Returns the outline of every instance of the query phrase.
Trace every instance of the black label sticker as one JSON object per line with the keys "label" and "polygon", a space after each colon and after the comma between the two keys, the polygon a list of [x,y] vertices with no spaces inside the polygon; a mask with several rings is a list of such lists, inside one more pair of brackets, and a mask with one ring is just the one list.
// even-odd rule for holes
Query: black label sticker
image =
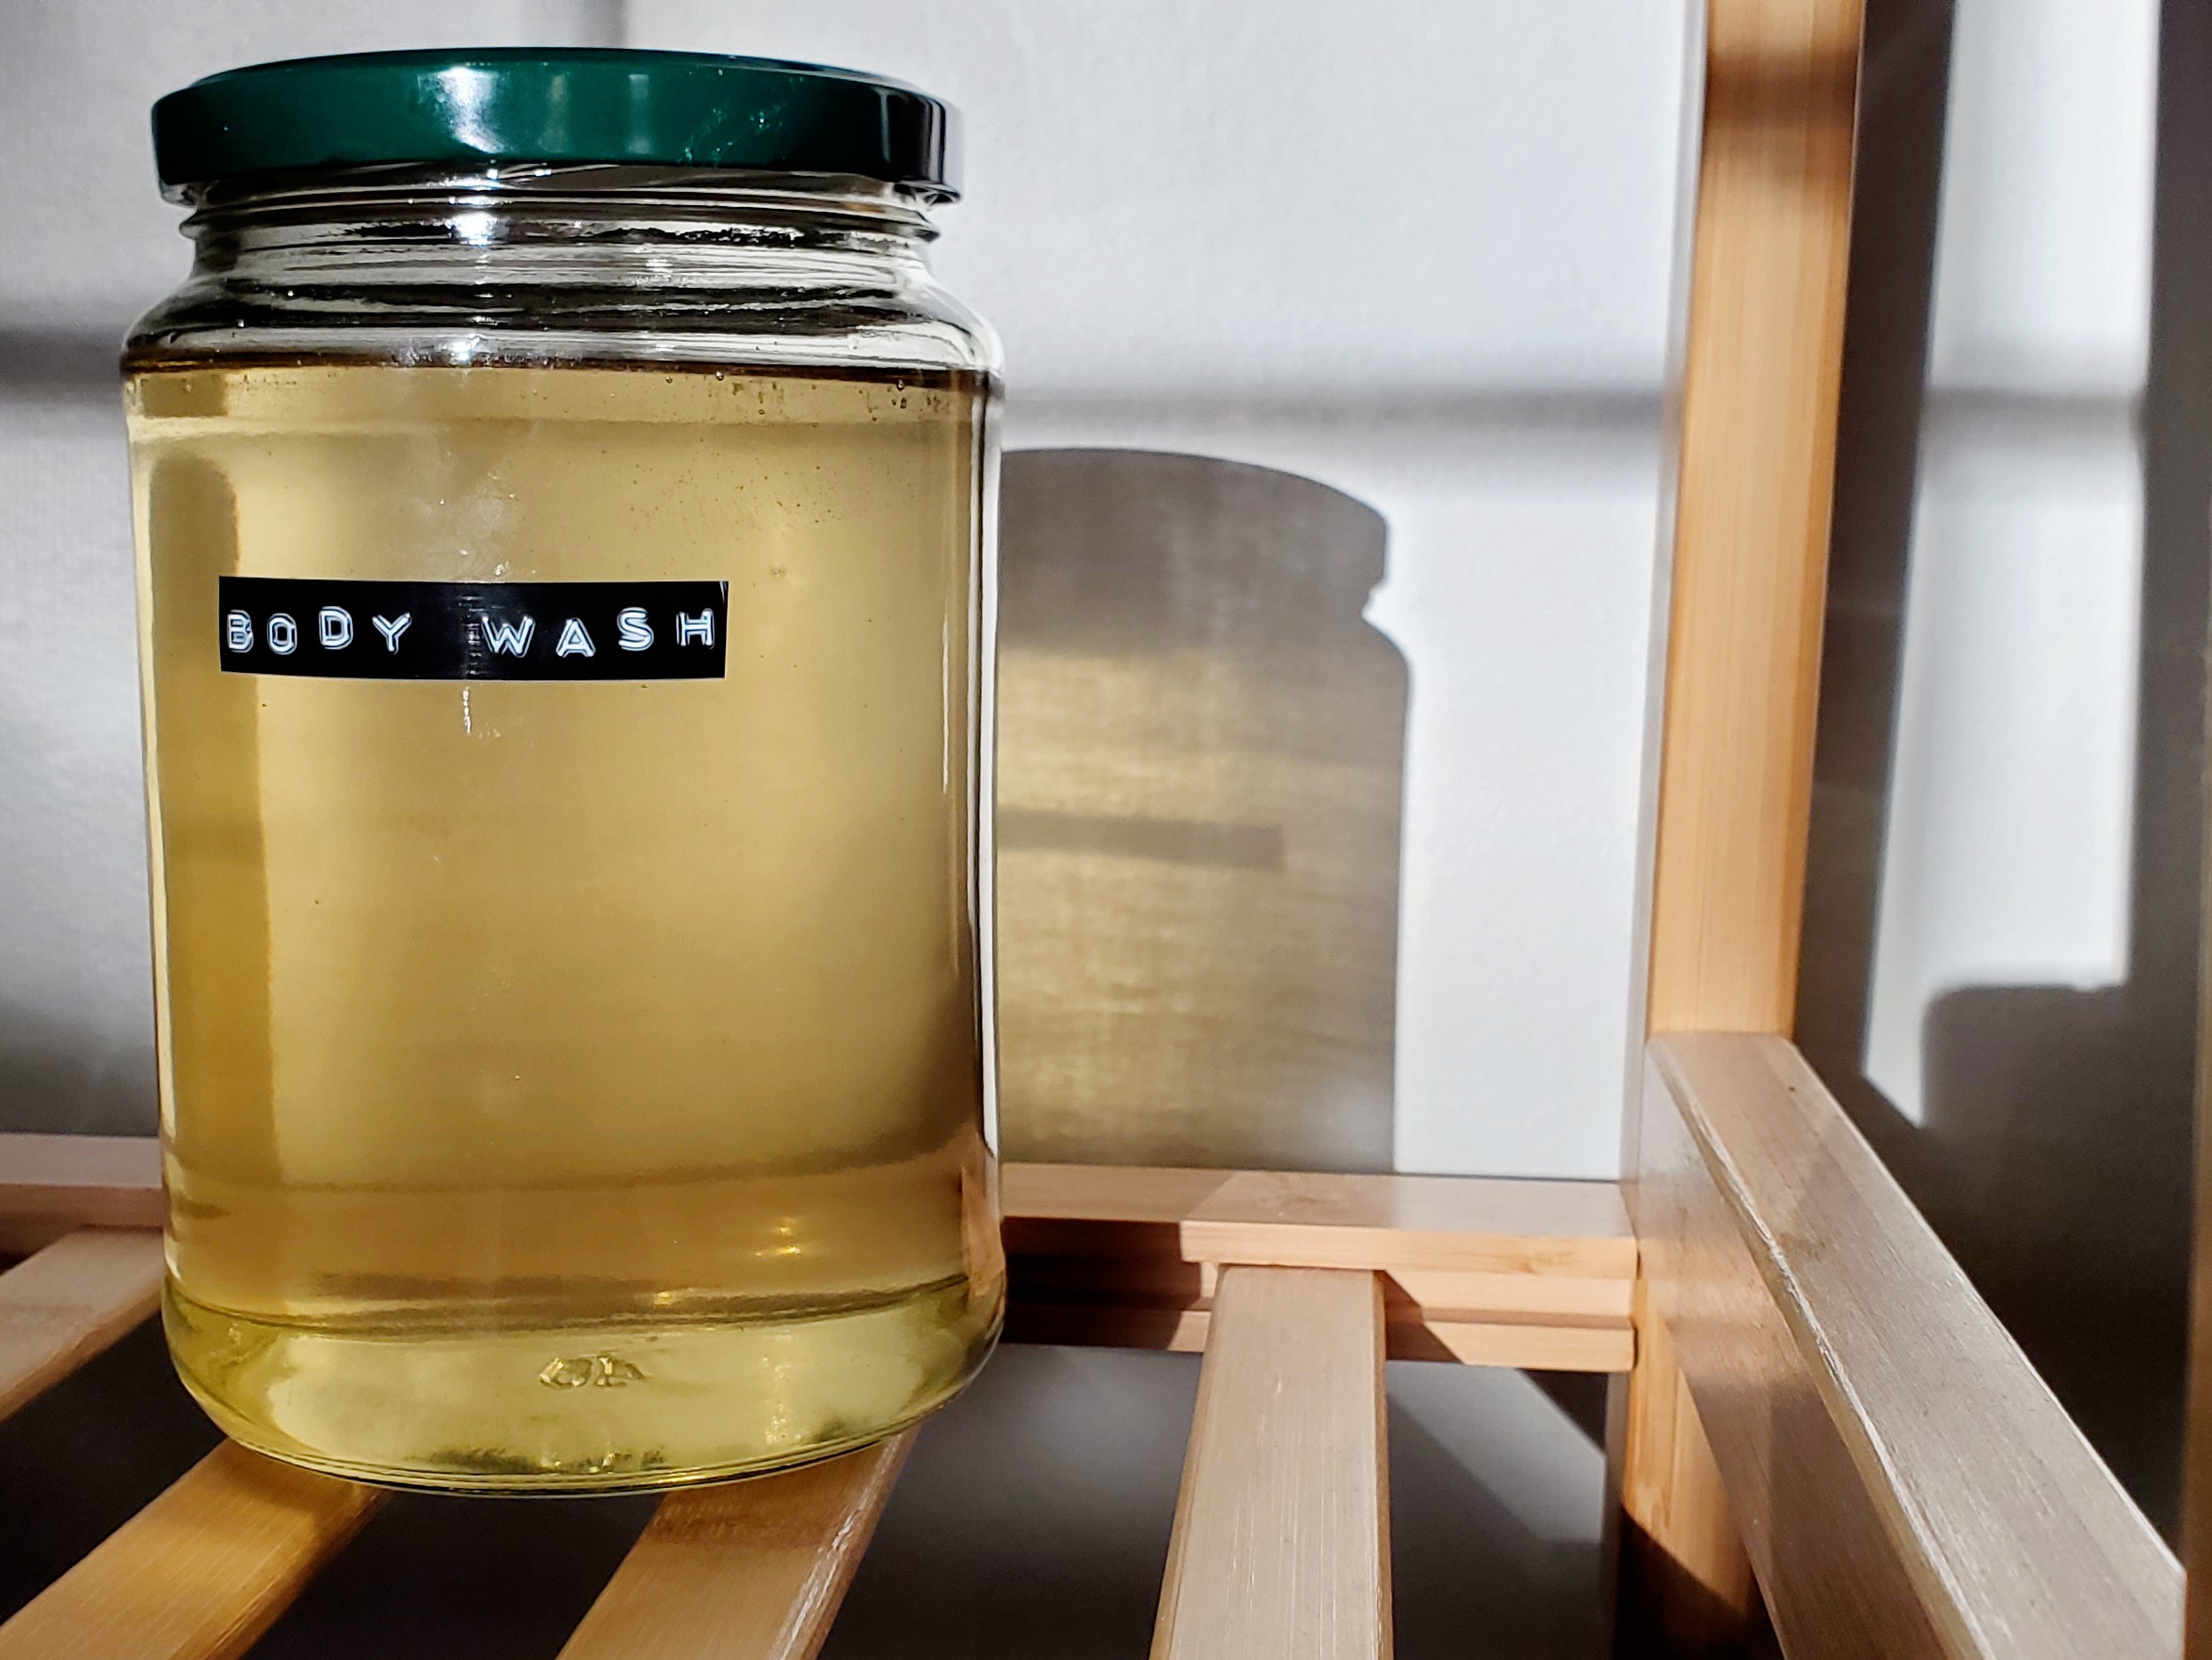
{"label": "black label sticker", "polygon": [[223,671],[246,674],[387,679],[635,680],[724,678],[728,584],[720,582],[425,583],[221,576],[218,580],[218,649]]}

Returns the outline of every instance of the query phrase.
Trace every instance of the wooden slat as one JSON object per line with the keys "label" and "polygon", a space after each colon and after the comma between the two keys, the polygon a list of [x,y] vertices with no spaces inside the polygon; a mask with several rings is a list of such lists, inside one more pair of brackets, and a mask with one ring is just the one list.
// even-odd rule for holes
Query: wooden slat
{"label": "wooden slat", "polygon": [[[1446,1362],[1517,1369],[1607,1374],[1626,1373],[1633,1362],[1637,1336],[1627,1324],[1580,1327],[1551,1323],[1462,1322],[1391,1318],[1385,1324],[1387,1358]],[[1206,1349],[1212,1318],[1209,1306],[1172,1307],[1143,1303],[1044,1303],[1017,1300],[1009,1308],[1006,1339],[1014,1342],[1201,1352]]]}
{"label": "wooden slat", "polygon": [[[1461,1321],[1583,1319],[1626,1330],[1633,1315],[1634,1281],[1625,1272],[1597,1276],[1400,1269],[1390,1271],[1387,1292],[1394,1301],[1389,1316]],[[1087,1225],[1071,1242],[1084,1253],[1018,1253],[1020,1296],[1034,1301],[1076,1301],[1103,1297],[1119,1301],[1149,1298],[1179,1307],[1210,1299],[1223,1264],[1210,1260],[1190,1261],[1169,1251],[1152,1249],[1160,1236]],[[1256,1264],[1247,1266],[1370,1266],[1354,1262]]]}
{"label": "wooden slat", "polygon": [[17,1132],[0,1134],[0,1254],[27,1254],[81,1227],[159,1228],[163,1222],[159,1143],[152,1138],[55,1135]]}
{"label": "wooden slat", "polygon": [[1604,1373],[1624,1370],[1632,1359],[1635,1244],[1613,1183],[1009,1165],[1003,1182],[1011,1297],[1008,1333],[1014,1340],[1193,1349],[1203,1347],[1216,1280],[1226,1265],[1348,1269],[1385,1272],[1388,1344],[1393,1357]]}
{"label": "wooden slat", "polygon": [[1224,1272],[1205,1361],[1152,1652],[1156,1660],[1377,1660],[1392,1652],[1381,1297],[1373,1275],[1341,1270],[1235,1268]]}
{"label": "wooden slat", "polygon": [[160,1235],[133,1230],[85,1230],[65,1237],[0,1275],[0,1416],[5,1416],[108,1347],[154,1310],[165,1269]]}
{"label": "wooden slat", "polygon": [[226,1660],[244,1653],[321,1567],[358,1529],[380,1500],[377,1491],[281,1464],[227,1442],[0,1628],[0,1660]]}
{"label": "wooden slat", "polygon": [[1015,1163],[1004,1167],[1002,1199],[1011,1250],[1046,1250],[1053,1222],[1168,1227],[1181,1259],[1291,1267],[1358,1267],[1390,1271],[1427,1269],[1614,1276],[1634,1271],[1635,1240],[1616,1186],[1608,1182],[1216,1171]]}
{"label": "wooden slat", "polygon": [[879,1445],[789,1473],[679,1493],[663,1501],[653,1520],[560,1654],[565,1660],[807,1660],[818,1652],[883,1509],[912,1441],[912,1431]]}
{"label": "wooden slat", "polygon": [[1643,1109],[1644,1172],[1635,1198],[1647,1253],[1647,1289],[1675,1343],[1787,1652],[1796,1660],[1878,1654],[1897,1660],[2173,1660],[2182,1640],[2179,1567],[1796,1049],[1778,1037],[1684,1034],[1653,1041]]}

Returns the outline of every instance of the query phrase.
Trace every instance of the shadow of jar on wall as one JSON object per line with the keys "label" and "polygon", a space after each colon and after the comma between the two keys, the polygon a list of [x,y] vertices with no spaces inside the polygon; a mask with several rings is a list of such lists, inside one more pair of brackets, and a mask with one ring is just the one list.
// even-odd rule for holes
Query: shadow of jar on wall
{"label": "shadow of jar on wall", "polygon": [[1019,1159],[1386,1172],[1392,1166],[1396,946],[1407,667],[1362,612],[1385,570],[1386,523],[1377,512],[1338,490],[1290,473],[1190,455],[1050,449],[1007,455],[1002,478],[997,754],[997,936],[1002,1152]]}

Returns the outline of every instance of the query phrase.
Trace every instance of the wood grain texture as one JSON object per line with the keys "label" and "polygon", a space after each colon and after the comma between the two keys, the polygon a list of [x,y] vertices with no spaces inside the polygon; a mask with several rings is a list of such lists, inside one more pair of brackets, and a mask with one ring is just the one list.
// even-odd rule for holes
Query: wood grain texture
{"label": "wood grain texture", "polygon": [[[1789,1030],[1795,996],[1845,313],[1863,0],[1707,0],[1703,116],[1682,375],[1645,1007],[1647,1030]],[[1731,1516],[1698,1422],[1659,1350],[1644,1346],[1651,1375],[1632,1377],[1611,1481],[1624,1504],[1617,1635],[1626,1652],[1718,1655],[1739,1652],[1757,1612],[1747,1572],[1726,1543]],[[1625,1133],[1631,1178],[1640,1169],[1634,1112]]]}
{"label": "wood grain texture", "polygon": [[875,1446],[793,1471],[673,1494],[663,1501],[653,1520],[563,1650],[562,1660],[809,1660],[820,1649],[911,1445],[912,1431]]}
{"label": "wood grain texture", "polygon": [[[1386,1342],[1387,1357],[1531,1370],[1611,1374],[1627,1373],[1636,1354],[1637,1334],[1627,1322],[1582,1326],[1536,1320],[1525,1323],[1392,1317],[1387,1301]],[[1040,1302],[1017,1298],[1009,1304],[1006,1341],[1082,1347],[1114,1347],[1198,1353],[1206,1349],[1211,1323],[1210,1303],[1178,1306],[1094,1300],[1078,1302]]]}
{"label": "wood grain texture", "polygon": [[377,1491],[283,1465],[226,1442],[0,1628],[0,1660],[227,1660],[244,1653],[315,1573],[354,1534],[382,1498]]}
{"label": "wood grain texture", "polygon": [[1645,1168],[1632,1197],[1647,1252],[1647,1292],[1672,1340],[1723,1475],[1785,1651],[1797,1660],[1872,1654],[1959,1660],[2172,1660],[2181,1646],[2182,1585],[2178,1565],[1794,1047],[1775,1036],[1707,1034],[1655,1039],[1643,1100]]}
{"label": "wood grain texture", "polygon": [[1210,1171],[1015,1163],[1003,1168],[1002,1195],[1008,1250],[1041,1254],[1098,1254],[1115,1237],[1131,1250],[1187,1262],[1558,1275],[1609,1280],[1634,1274],[1635,1242],[1616,1185],[1605,1182]]}
{"label": "wood grain texture", "polygon": [[1224,1272],[1201,1380],[1152,1651],[1155,1660],[1379,1660],[1392,1652],[1381,1295],[1372,1274],[1325,1269],[1233,1268]]}
{"label": "wood grain texture", "polygon": [[1633,1357],[1632,1302],[1636,1253],[1617,1188],[1610,1183],[1018,1165],[1006,1166],[1002,1184],[1011,1297],[1007,1333],[1014,1340],[1196,1350],[1204,1346],[1212,1299],[1225,1264],[1361,1269],[1384,1273],[1388,1347],[1393,1357],[1562,1370],[1623,1371]]}
{"label": "wood grain texture", "polygon": [[1788,1030],[1794,999],[1838,402],[1851,212],[1861,0],[1710,0],[1706,90],[1681,415],[1647,1013],[1651,1030]]}
{"label": "wood grain texture", "polygon": [[1627,1382],[1624,1445],[1616,1463],[1621,1529],[1617,1544],[1621,1611],[1633,1611],[1639,1624],[1623,1649],[1637,1654],[1696,1656],[1731,1653],[1742,1646],[1758,1591],[1723,1478],[1675,1356],[1666,1323],[1647,1307],[1639,1317],[1637,1363]]}
{"label": "wood grain texture", "polygon": [[164,1220],[159,1143],[153,1138],[58,1135],[0,1132],[0,1254],[27,1254],[75,1230],[88,1227],[161,1228]]}
{"label": "wood grain texture", "polygon": [[103,1350],[155,1310],[164,1273],[163,1243],[158,1234],[134,1230],[83,1230],[61,1238],[0,1275],[0,1418],[5,1416]]}

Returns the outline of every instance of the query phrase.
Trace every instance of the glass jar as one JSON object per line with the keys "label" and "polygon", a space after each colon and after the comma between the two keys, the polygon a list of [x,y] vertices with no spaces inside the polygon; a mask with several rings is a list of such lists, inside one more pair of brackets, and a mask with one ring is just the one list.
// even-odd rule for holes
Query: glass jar
{"label": "glass jar", "polygon": [[266,1453],[355,1478],[445,1489],[546,1492],[658,1487],[818,1459],[885,1435],[948,1399],[988,1354],[1002,1311],[981,905],[997,346],[928,273],[929,207],[953,197],[947,108],[900,85],[803,66],[670,53],[403,53],[272,65],[211,77],[155,106],[156,156],[197,249],[191,279],[136,327],[124,361],[136,514],[168,1230],[168,1338],[184,1382],[228,1433]]}

